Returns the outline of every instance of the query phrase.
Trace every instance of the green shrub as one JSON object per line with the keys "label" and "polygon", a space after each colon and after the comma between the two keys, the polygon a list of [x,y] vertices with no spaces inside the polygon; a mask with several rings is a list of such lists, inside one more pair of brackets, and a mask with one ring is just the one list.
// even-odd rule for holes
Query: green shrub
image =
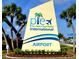
{"label": "green shrub", "polygon": [[55,54],[55,52],[54,51],[50,51],[51,54]]}
{"label": "green shrub", "polygon": [[31,54],[31,51],[27,50],[27,54]]}
{"label": "green shrub", "polygon": [[31,50],[30,53],[34,54],[36,52],[33,50]]}
{"label": "green shrub", "polygon": [[49,54],[51,52],[48,50],[47,49],[46,54]]}
{"label": "green shrub", "polygon": [[21,54],[22,53],[21,49],[17,48],[14,50],[15,54]]}
{"label": "green shrub", "polygon": [[38,54],[38,51],[37,50],[33,51],[36,53],[34,54]]}
{"label": "green shrub", "polygon": [[62,54],[60,50],[58,53],[58,54]]}
{"label": "green shrub", "polygon": [[61,53],[63,54],[67,54],[67,49],[68,51],[67,47],[63,47],[65,48],[61,48]]}
{"label": "green shrub", "polygon": [[41,54],[41,50],[38,50],[38,54]]}
{"label": "green shrub", "polygon": [[15,54],[23,54],[21,55],[28,54],[64,54],[64,55],[68,53],[66,52],[72,48],[64,46],[62,48],[61,46],[61,51],[55,52],[56,51],[52,51],[46,50],[48,51],[42,50],[34,50],[36,51],[32,50],[30,51],[28,50],[22,51],[22,50],[17,48],[14,50]]}
{"label": "green shrub", "polygon": [[45,50],[40,51],[43,53],[41,54],[45,54]]}
{"label": "green shrub", "polygon": [[28,54],[28,50],[26,50],[25,49],[24,54]]}
{"label": "green shrub", "polygon": [[26,53],[23,51],[21,51],[21,54],[24,55]]}

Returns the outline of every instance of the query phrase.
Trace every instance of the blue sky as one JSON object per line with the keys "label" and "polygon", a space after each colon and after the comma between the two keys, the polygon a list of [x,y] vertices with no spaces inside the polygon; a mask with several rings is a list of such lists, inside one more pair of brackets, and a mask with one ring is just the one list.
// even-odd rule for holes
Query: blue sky
{"label": "blue sky", "polygon": [[[58,31],[63,34],[64,34],[65,37],[68,37],[70,33],[71,34],[72,34],[72,29],[71,28],[67,28],[67,24],[66,21],[65,21],[61,19],[60,18],[59,16],[61,12],[71,6],[73,4],[77,2],[74,0],[54,0],[54,4],[56,16],[58,28]],[[49,0],[2,0],[2,6],[4,6],[8,4],[15,3],[16,5],[21,7],[22,8],[22,12],[24,15],[25,13],[28,18],[29,10],[30,9],[34,7],[44,3],[48,1]],[[10,34],[10,30],[8,26],[4,23],[2,24],[5,29],[6,29],[6,33]],[[74,27],[76,27],[76,22],[77,21],[73,20]],[[25,27],[22,32],[22,36],[24,36]],[[16,27],[17,31],[19,27],[15,25],[15,22],[14,25]],[[13,19],[16,20],[16,19],[17,18]],[[70,36],[71,36],[72,35],[70,35]]]}

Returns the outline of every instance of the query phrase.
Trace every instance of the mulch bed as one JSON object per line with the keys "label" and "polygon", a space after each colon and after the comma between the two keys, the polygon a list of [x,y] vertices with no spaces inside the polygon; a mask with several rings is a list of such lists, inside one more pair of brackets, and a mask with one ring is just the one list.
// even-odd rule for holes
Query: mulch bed
{"label": "mulch bed", "polygon": [[28,54],[24,55],[12,53],[8,54],[7,55],[7,56],[16,57],[72,57],[74,55],[70,55],[66,54],[67,55],[63,54]]}

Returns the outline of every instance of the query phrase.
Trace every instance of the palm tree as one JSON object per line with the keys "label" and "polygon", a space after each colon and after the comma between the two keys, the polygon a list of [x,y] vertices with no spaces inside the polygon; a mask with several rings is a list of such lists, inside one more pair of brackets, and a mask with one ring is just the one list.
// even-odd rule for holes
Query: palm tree
{"label": "palm tree", "polygon": [[20,26],[20,28],[17,33],[17,38],[16,36],[17,41],[16,39],[17,46],[18,48],[18,42],[20,38],[21,35],[19,34],[24,26],[27,24],[27,21],[25,21],[26,17],[26,15],[21,14],[17,14],[17,17],[18,21],[17,19],[16,24]]}
{"label": "palm tree", "polygon": [[[76,5],[74,3],[71,7],[66,10],[65,10],[60,14],[60,18],[63,19],[64,19],[68,22],[67,23],[68,28],[71,27],[73,32],[73,40],[75,40],[75,31],[72,21],[72,19],[76,19]],[[75,42],[73,42],[73,52],[75,52]]]}
{"label": "palm tree", "polygon": [[35,17],[37,17],[37,24],[39,24],[39,17],[42,17],[42,13],[35,13]]}
{"label": "palm tree", "polygon": [[64,43],[64,38],[65,38],[63,34],[62,33],[58,33],[58,38],[60,39],[60,43]]}
{"label": "palm tree", "polygon": [[[26,15],[25,15],[21,13],[22,11],[22,9],[21,8],[16,6],[16,4],[12,3],[11,5],[7,5],[3,7],[2,17],[4,22],[6,22],[11,29],[11,36],[12,40],[11,38],[12,46],[13,51],[14,50],[13,41],[14,37],[13,39],[13,30],[15,32],[16,36],[17,48],[18,46],[18,38],[17,40],[19,33],[20,35],[20,32],[25,25],[26,23],[25,18],[26,20]],[[20,26],[20,28],[18,32],[13,25],[13,21],[15,17],[17,18],[16,23]],[[11,20],[11,22],[7,19],[10,18]],[[17,22],[18,22],[19,23],[17,23]]]}
{"label": "palm tree", "polygon": [[63,34],[59,33],[58,35],[59,39],[60,39],[64,38]]}
{"label": "palm tree", "polygon": [[[8,8],[9,8],[9,6],[6,6],[3,10],[3,12],[2,12],[3,23],[5,21],[7,24],[10,24],[8,23],[7,15],[9,15]],[[13,40],[10,41],[12,42],[12,49],[14,50],[14,46],[13,46]],[[11,27],[11,26],[9,25]],[[6,10],[5,10],[6,9]],[[11,30],[12,31],[12,30]],[[11,33],[12,33],[12,32]],[[5,36],[4,36],[5,37]]]}

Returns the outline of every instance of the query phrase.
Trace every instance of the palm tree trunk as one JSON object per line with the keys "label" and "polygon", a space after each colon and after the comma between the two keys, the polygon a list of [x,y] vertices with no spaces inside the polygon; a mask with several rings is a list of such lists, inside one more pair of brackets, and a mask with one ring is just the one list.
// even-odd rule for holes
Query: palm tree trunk
{"label": "palm tree trunk", "polygon": [[[11,38],[12,48],[14,52],[14,48],[13,39],[13,29],[11,27],[11,34],[12,40]],[[11,23],[13,26],[13,16],[11,16]]]}
{"label": "palm tree trunk", "polygon": [[2,26],[3,36],[6,44],[7,54],[9,53],[9,47],[7,47],[8,44],[5,31]]}
{"label": "palm tree trunk", "polygon": [[76,40],[75,35],[75,30],[73,25],[72,23],[72,27],[73,35],[73,53],[75,53],[75,38]]}
{"label": "palm tree trunk", "polygon": [[[23,28],[27,22],[26,22],[22,25],[21,26],[19,30],[18,30],[17,34],[20,33]],[[16,40],[17,47],[18,49],[19,38],[17,35]]]}
{"label": "palm tree trunk", "polygon": [[3,35],[5,40],[6,46],[8,43],[7,42],[5,30],[4,30],[2,26]]}
{"label": "palm tree trunk", "polygon": [[75,53],[75,38],[76,40],[75,35],[75,29],[72,22],[72,17],[69,17],[69,20],[71,24],[73,35],[73,53]]}
{"label": "palm tree trunk", "polygon": [[[24,23],[24,26],[23,24],[19,30],[18,32],[13,25],[12,26],[12,22],[11,24],[8,20],[5,20],[5,24],[6,22],[8,26],[15,32],[16,36],[16,41],[18,37],[17,36],[18,33],[20,32],[27,22]],[[16,43],[17,45],[17,40]]]}
{"label": "palm tree trunk", "polygon": [[15,33],[16,35],[17,31],[13,25],[7,20],[5,20],[5,24],[6,22],[7,24],[11,29],[12,27],[12,29]]}
{"label": "palm tree trunk", "polygon": [[21,24],[21,26],[17,33],[19,33],[27,23],[26,21],[22,26]]}
{"label": "palm tree trunk", "polygon": [[16,43],[18,49],[18,37],[16,35]]}
{"label": "palm tree trunk", "polygon": [[70,21],[73,34],[73,53],[75,53],[75,38],[76,40],[75,35],[75,29],[72,22],[72,17],[69,17],[69,21]]}
{"label": "palm tree trunk", "polygon": [[20,33],[20,32],[24,26],[25,25],[21,25],[20,29],[18,30],[16,38],[16,44],[18,49],[18,46],[19,40],[18,33]]}

